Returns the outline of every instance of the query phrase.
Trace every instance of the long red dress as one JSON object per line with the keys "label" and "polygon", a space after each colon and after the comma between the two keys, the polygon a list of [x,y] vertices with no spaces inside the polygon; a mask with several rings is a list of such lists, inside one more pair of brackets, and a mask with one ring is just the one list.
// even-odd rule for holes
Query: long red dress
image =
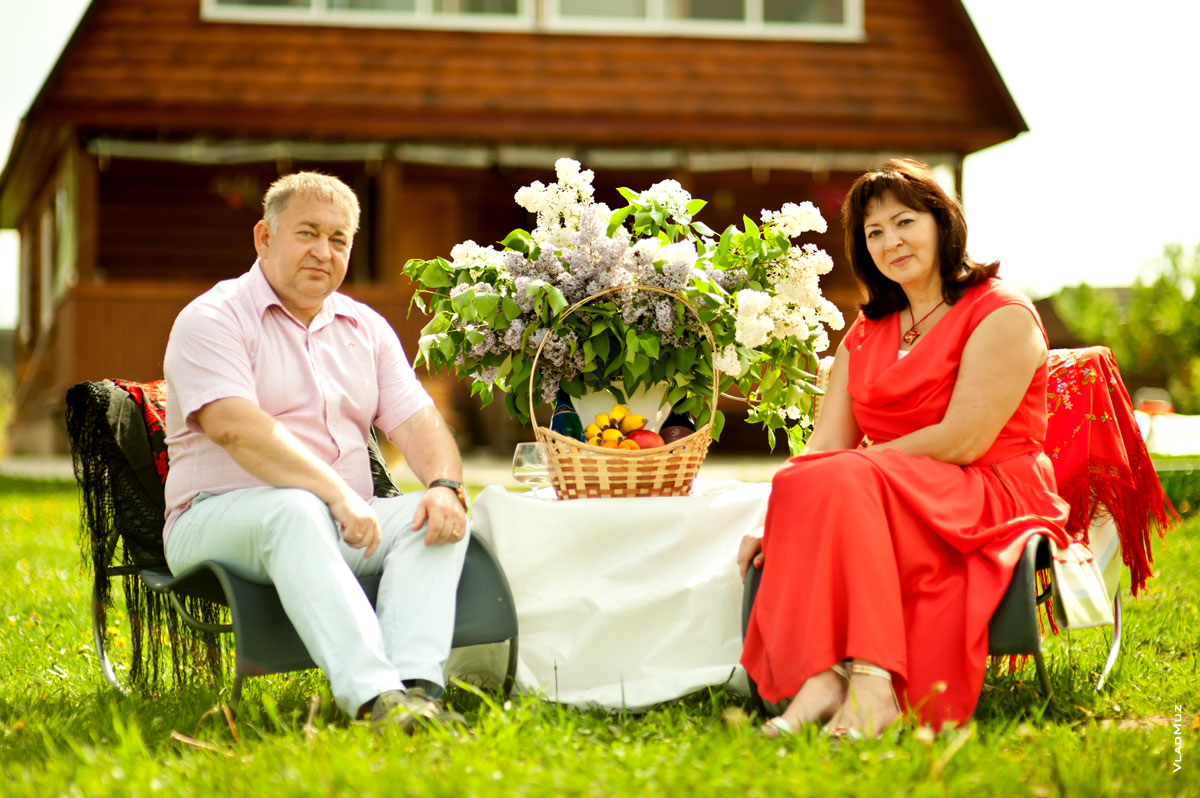
{"label": "long red dress", "polygon": [[[774,478],[763,539],[764,569],[740,660],[767,701],[792,698],[806,679],[846,658],[861,658],[890,670],[900,702],[936,727],[969,718],[976,705],[986,667],[988,622],[1005,591],[1026,540],[1035,531],[1047,531],[1061,547],[1070,542],[1063,528],[1070,508],[1056,493],[1053,467],[1045,455],[1047,368],[1039,367],[1017,410],[984,456],[966,467],[886,449],[858,449],[794,457]],[[898,313],[873,322],[860,314],[847,333],[850,397],[859,428],[874,442],[885,442],[940,421],[949,403],[966,340],[983,318],[1001,306],[1016,304],[1038,315],[1026,297],[994,278],[972,288],[901,358],[898,354],[900,331]]]}

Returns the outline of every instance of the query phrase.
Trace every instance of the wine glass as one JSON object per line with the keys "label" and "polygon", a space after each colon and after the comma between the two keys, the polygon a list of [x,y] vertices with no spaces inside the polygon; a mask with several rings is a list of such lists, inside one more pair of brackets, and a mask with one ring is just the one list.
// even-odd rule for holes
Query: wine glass
{"label": "wine glass", "polygon": [[544,444],[537,442],[523,442],[517,444],[514,452],[512,473],[515,480],[534,489],[550,485],[550,475],[547,454]]}

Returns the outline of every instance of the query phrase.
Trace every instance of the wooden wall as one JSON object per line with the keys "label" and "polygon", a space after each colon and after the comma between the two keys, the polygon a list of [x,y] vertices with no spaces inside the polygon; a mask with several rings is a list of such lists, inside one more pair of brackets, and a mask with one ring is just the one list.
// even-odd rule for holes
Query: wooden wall
{"label": "wooden wall", "polygon": [[958,0],[865,0],[866,37],[860,42],[607,36],[218,23],[199,19],[200,0],[97,0],[35,109],[38,119],[76,123],[83,129],[361,138],[391,140],[547,142],[633,146],[649,145],[972,151],[1012,137],[1026,128]]}

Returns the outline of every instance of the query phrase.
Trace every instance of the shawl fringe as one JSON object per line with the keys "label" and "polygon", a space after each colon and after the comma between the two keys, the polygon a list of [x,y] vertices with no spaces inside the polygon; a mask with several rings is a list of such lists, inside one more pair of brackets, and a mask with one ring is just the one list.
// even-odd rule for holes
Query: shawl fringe
{"label": "shawl fringe", "polygon": [[1161,537],[1180,519],[1161,486],[1137,424],[1130,399],[1111,351],[1099,346],[1081,349],[1051,351],[1048,406],[1049,418],[1046,449],[1054,464],[1059,494],[1072,506],[1067,527],[1071,534],[1087,543],[1090,525],[1099,516],[1111,516],[1118,531],[1124,564],[1130,569],[1130,591],[1135,597],[1153,572],[1152,533]]}
{"label": "shawl fringe", "polygon": [[[91,570],[95,585],[94,608],[104,648],[111,653],[108,613],[113,607],[113,579],[122,580],[129,626],[130,645],[129,682],[135,688],[151,692],[161,689],[164,676],[169,670],[176,684],[188,684],[198,672],[207,674],[210,681],[219,681],[233,659],[227,636],[198,632],[182,622],[167,596],[152,592],[136,573],[113,575],[108,569],[121,566],[138,569],[167,567],[162,543],[164,503],[160,478],[156,490],[148,491],[159,471],[156,458],[165,466],[165,446],[158,452],[145,423],[152,410],[145,395],[140,403],[125,386],[137,384],[108,381],[78,383],[67,391],[66,423],[81,506],[80,546],[84,567]],[[186,598],[183,605],[196,617],[208,623],[227,623],[227,609],[204,599]]]}

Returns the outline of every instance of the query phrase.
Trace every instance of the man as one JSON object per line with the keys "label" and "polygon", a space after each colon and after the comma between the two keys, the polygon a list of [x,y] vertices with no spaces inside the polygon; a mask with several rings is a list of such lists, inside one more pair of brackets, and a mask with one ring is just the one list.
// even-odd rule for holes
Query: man
{"label": "man", "polygon": [[[167,439],[171,465],[166,485],[167,519],[164,535],[168,564],[177,572],[208,558],[219,561],[246,578],[275,584],[284,608],[315,662],[329,678],[337,704],[350,715],[409,730],[429,720],[461,722],[438,704],[453,631],[456,589],[466,550],[468,532],[459,453],[446,424],[419,383],[391,326],[375,311],[336,292],[345,277],[360,209],[354,193],[338,179],[309,171],[277,179],[264,198],[264,216],[253,229],[258,261],[241,277],[221,282],[187,306],[175,321],[163,365],[168,384]],[[372,423],[382,428],[427,490],[388,499],[374,499],[367,444]],[[375,611],[353,575],[383,573]]]}

